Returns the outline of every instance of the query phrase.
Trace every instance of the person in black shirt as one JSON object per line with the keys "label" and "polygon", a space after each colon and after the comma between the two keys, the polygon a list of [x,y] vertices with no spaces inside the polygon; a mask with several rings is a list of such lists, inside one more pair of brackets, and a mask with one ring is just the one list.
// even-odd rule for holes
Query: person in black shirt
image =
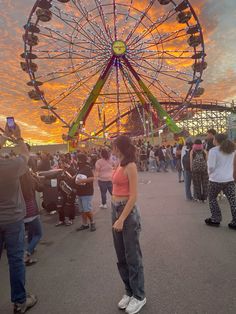
{"label": "person in black shirt", "polygon": [[164,171],[164,172],[168,172],[167,170],[167,166],[164,153],[163,152],[162,147],[158,146],[157,147],[154,154],[158,161],[158,165],[157,172],[160,172],[161,169],[165,170]]}
{"label": "person in black shirt", "polygon": [[82,224],[78,229],[77,227],[76,231],[81,231],[89,228],[88,221],[89,219],[90,223],[90,231],[95,231],[96,229],[94,220],[92,212],[92,198],[94,193],[94,189],[93,185],[94,177],[91,167],[87,164],[87,156],[83,154],[79,154],[78,157],[78,173],[75,180],[76,186],[77,194],[79,197],[79,206],[80,210],[82,213]]}
{"label": "person in black shirt", "polygon": [[216,134],[216,130],[212,129],[209,129],[207,132],[207,139],[206,137],[207,142],[206,147],[206,151],[209,152],[211,148],[215,147],[214,143],[213,145],[214,138]]}
{"label": "person in black shirt", "polygon": [[67,159],[64,163],[61,163],[61,166],[64,170],[63,174],[59,177],[60,187],[60,191],[63,199],[62,206],[58,209],[59,221],[56,225],[56,227],[64,225],[66,226],[70,226],[73,224],[75,217],[75,201],[76,195],[75,191],[76,191],[75,179],[76,171],[73,166],[74,165],[66,163]]}

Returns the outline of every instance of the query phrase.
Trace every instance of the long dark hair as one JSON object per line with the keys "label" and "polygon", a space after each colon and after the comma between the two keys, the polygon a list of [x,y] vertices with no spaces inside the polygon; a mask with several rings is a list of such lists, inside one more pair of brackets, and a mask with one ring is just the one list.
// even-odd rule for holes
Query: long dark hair
{"label": "long dark hair", "polygon": [[123,168],[124,167],[130,163],[133,162],[135,162],[136,158],[136,151],[135,147],[132,143],[129,137],[124,135],[120,135],[115,139],[113,143],[118,149],[124,157],[120,164]]}
{"label": "long dark hair", "polygon": [[106,160],[109,160],[110,156],[110,154],[106,149],[102,149],[101,152],[101,157]]}
{"label": "long dark hair", "polygon": [[220,151],[221,151],[226,154],[230,154],[234,152],[235,150],[235,144],[231,141],[229,140],[225,134],[216,134],[215,136],[215,140],[216,140],[219,145],[220,143]]}

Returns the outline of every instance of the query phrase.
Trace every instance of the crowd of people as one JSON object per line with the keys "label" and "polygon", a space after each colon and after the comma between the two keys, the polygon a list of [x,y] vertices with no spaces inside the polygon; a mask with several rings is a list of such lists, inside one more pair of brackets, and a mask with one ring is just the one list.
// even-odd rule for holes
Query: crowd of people
{"label": "crowd of people", "polygon": [[185,196],[187,201],[207,202],[208,198],[211,216],[210,218],[205,219],[205,224],[213,226],[219,226],[222,219],[221,211],[218,202],[219,198],[226,197],[230,205],[232,220],[228,225],[230,229],[236,229],[236,204],[235,189],[236,169],[235,144],[227,138],[227,135],[223,134],[217,134],[214,129],[208,129],[207,136],[205,143],[200,139],[195,139],[194,141],[190,138],[186,138],[186,143],[181,148],[181,154],[180,163],[184,174],[185,190]]}
{"label": "crowd of people", "polygon": [[[118,304],[119,309],[125,309],[128,314],[137,313],[146,303],[141,249],[139,244],[140,224],[140,215],[136,206],[137,194],[137,171],[160,172],[166,172],[170,170],[176,172],[178,183],[184,182],[186,201],[206,202],[208,198],[211,216],[205,219],[205,224],[213,226],[219,226],[222,219],[221,211],[218,202],[218,198],[221,192],[229,200],[233,220],[227,225],[232,229],[236,229],[236,204],[235,187],[236,169],[235,146],[224,134],[217,134],[214,129],[208,130],[206,140],[187,138],[184,144],[176,143],[172,145],[153,145],[140,139],[132,142],[129,137],[119,136],[112,142],[112,147],[106,146],[89,150],[63,154],[58,152],[53,155],[45,152],[34,154],[30,152],[30,148],[21,137],[20,129],[17,125],[15,130],[6,129],[4,134],[0,137],[0,148],[7,138],[11,138],[18,146],[18,152],[0,158],[0,256],[5,245],[9,263],[11,290],[11,299],[14,305],[14,313],[23,313],[37,303],[37,297],[25,292],[25,266],[30,266],[38,262],[33,255],[42,236],[42,224],[40,218],[40,206],[38,196],[43,194],[44,208],[49,211],[56,209],[58,216],[56,227],[65,226],[72,226],[78,209],[81,217],[81,225],[75,229],[79,232],[84,230],[97,231],[93,213],[92,203],[95,181],[100,189],[101,199],[100,209],[108,208],[107,194],[111,194],[112,206],[112,218],[114,247],[117,255],[119,273],[124,283],[126,292]],[[57,192],[57,203],[46,203],[47,192],[54,188]],[[25,244],[25,229],[27,233],[27,244]]]}
{"label": "crowd of people", "polygon": [[[17,144],[19,153],[0,157],[0,257],[4,247],[6,248],[10,274],[11,300],[14,306],[14,313],[24,313],[37,303],[37,296],[25,292],[25,266],[30,266],[37,262],[32,256],[42,236],[42,229],[38,204],[36,197],[36,191],[40,192],[45,189],[46,181],[50,178],[52,188],[57,186],[62,199],[61,207],[58,209],[59,219],[57,226],[72,226],[75,213],[75,198],[79,199],[79,206],[82,224],[75,231],[82,231],[90,228],[92,232],[96,230],[92,209],[92,199],[94,192],[94,180],[97,179],[101,194],[101,208],[107,208],[107,191],[112,195],[112,228],[113,240],[118,262],[117,264],[120,275],[124,283],[125,293],[118,303],[118,307],[125,310],[127,314],[133,314],[139,312],[146,303],[146,299],[144,287],[144,277],[141,248],[139,242],[139,235],[141,230],[139,210],[136,206],[137,194],[137,179],[136,150],[129,137],[125,136],[119,136],[113,141],[112,150],[113,154],[107,149],[94,150],[86,154],[79,151],[73,154],[58,154],[52,155],[45,153],[30,156],[29,147],[24,143],[20,129],[17,125],[11,131],[6,124],[4,135],[0,135],[0,148],[9,139]],[[25,241],[25,230],[27,230],[27,245]],[[57,180],[51,177],[58,174]]]}

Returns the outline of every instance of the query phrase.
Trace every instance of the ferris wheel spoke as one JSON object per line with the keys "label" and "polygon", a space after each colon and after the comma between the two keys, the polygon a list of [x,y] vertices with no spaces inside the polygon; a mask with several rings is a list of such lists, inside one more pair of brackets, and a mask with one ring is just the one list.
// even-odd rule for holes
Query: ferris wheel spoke
{"label": "ferris wheel spoke", "polygon": [[126,27],[127,24],[130,16],[131,8],[133,4],[133,1],[135,0],[130,0],[129,8],[128,8],[124,23],[124,25],[121,35],[121,39],[124,34]]}
{"label": "ferris wheel spoke", "polygon": [[[169,50],[157,51],[153,52],[153,50],[144,50],[146,51],[138,52],[140,51],[130,53],[131,56],[136,58],[136,60],[143,60],[144,58],[142,55],[144,52],[145,54],[145,60],[159,60],[157,59],[164,60],[170,60],[174,59],[179,60],[183,59],[184,60],[192,60],[192,57],[193,51],[181,50],[167,51]],[[191,56],[187,56],[191,54]]]}
{"label": "ferris wheel spoke", "polygon": [[[138,72],[138,75],[146,80],[150,85],[150,86],[154,86],[159,89],[158,90],[163,92],[163,93],[169,97],[169,95],[165,90],[160,84],[159,80],[156,79],[156,77],[151,76],[146,73],[145,74],[143,73]],[[133,64],[131,63],[132,65],[136,64],[137,66],[137,64],[135,61]],[[149,70],[151,69],[147,68],[145,68]],[[142,68],[144,68],[143,65]],[[156,84],[157,82],[158,86]]]}
{"label": "ferris wheel spoke", "polygon": [[[153,65],[153,64],[146,60],[144,60],[145,63],[149,65],[150,69],[153,69],[153,71],[158,71],[160,73],[171,72],[178,73],[180,75],[189,76],[187,77],[192,77],[192,73],[188,72],[184,72],[176,69],[172,67],[164,65],[165,64],[162,64],[161,69],[156,69]],[[167,69],[168,70],[163,70],[163,68]],[[139,64],[137,63],[136,63],[137,65]]]}
{"label": "ferris wheel spoke", "polygon": [[74,21],[75,25],[71,24],[71,20],[68,21],[68,20],[63,19],[62,15],[61,14],[61,10],[58,8],[59,13],[53,12],[54,17],[55,16],[68,26],[88,40],[89,40],[89,42],[96,46],[98,48],[102,47],[102,43],[100,39],[96,37],[97,40],[99,40],[95,42],[93,38],[83,29],[83,26],[77,27],[80,25]]}
{"label": "ferris wheel spoke", "polygon": [[187,83],[189,82],[189,79],[186,79],[179,76],[175,76],[170,74],[168,74],[162,71],[161,71],[158,73],[167,77],[173,78]]}
{"label": "ferris wheel spoke", "polygon": [[[89,13],[85,7],[83,7],[80,0],[72,0],[73,3],[80,13],[85,19],[96,34],[96,37],[98,40],[103,42],[104,43],[102,44],[107,43],[107,39],[104,34],[102,30],[98,24],[94,24],[89,18]],[[97,28],[99,29],[100,33],[97,32]],[[74,17],[76,21],[76,19],[78,18]],[[103,40],[102,38],[103,36]]]}
{"label": "ferris wheel spoke", "polygon": [[[137,48],[141,46],[141,45],[145,47],[145,49],[151,48],[151,47],[159,45],[157,44],[162,44],[188,35],[186,32],[186,28],[183,28],[176,31],[166,33],[158,34],[157,37],[159,38],[156,38],[156,35],[152,35],[152,36],[153,37],[146,41],[142,41],[138,44],[133,46],[131,50],[137,50]],[[184,32],[184,34],[180,34],[183,32]],[[142,50],[141,48],[140,50]]]}
{"label": "ferris wheel spoke", "polygon": [[139,35],[132,40],[134,41],[131,41],[130,45],[134,45],[135,46],[141,40],[145,38],[152,33],[152,31],[156,29],[164,23],[166,22],[176,14],[176,11],[173,9],[166,14],[158,19],[157,20],[157,21],[153,23],[145,30],[143,34]]}
{"label": "ferris wheel spoke", "polygon": [[100,68],[96,71],[97,72],[92,75],[87,76],[85,81],[82,81],[86,78],[81,79],[80,81],[70,85],[71,86],[58,95],[58,97],[53,99],[53,100],[49,102],[49,104],[54,106],[58,105],[61,101],[65,100],[67,97],[71,95],[81,87],[84,87],[90,90],[90,87],[86,85],[91,79],[94,76],[100,73],[101,69]]}
{"label": "ferris wheel spoke", "polygon": [[181,34],[171,38],[167,38],[163,40],[161,38],[160,41],[156,44],[164,44],[180,38],[186,37],[189,35],[186,33],[182,34]]}
{"label": "ferris wheel spoke", "polygon": [[113,17],[114,33],[114,38],[116,42],[117,39],[117,13],[116,0],[113,0]]}
{"label": "ferris wheel spoke", "polygon": [[[68,72],[64,70],[65,71],[57,71],[49,73],[43,76],[40,76],[36,78],[37,80],[46,77],[52,76],[53,77],[43,82],[45,83],[49,82],[54,81],[61,78],[70,76],[70,75],[78,73],[80,71],[86,71],[90,70],[95,67],[99,64],[100,64],[100,61],[93,65],[90,65],[86,67],[84,66],[88,65],[88,62],[87,62],[83,65],[81,67],[77,68],[72,71]],[[74,68],[77,66],[70,66],[70,68]],[[60,73],[62,74],[57,76],[57,74],[60,74]]]}
{"label": "ferris wheel spoke", "polygon": [[71,49],[65,51],[59,50],[48,50],[44,49],[46,50],[36,50],[34,51],[38,54],[42,54],[42,57],[41,55],[37,55],[37,59],[42,60],[50,59],[52,60],[56,60],[65,59],[67,60],[71,58],[71,56],[73,56],[73,60],[102,60],[103,58],[99,56],[94,56],[82,55],[79,53],[77,53],[82,51],[73,50],[69,50]]}
{"label": "ferris wheel spoke", "polygon": [[[159,68],[155,68],[152,64],[149,64],[148,62],[145,63],[148,63],[146,66],[145,66],[142,64],[138,63],[138,61],[133,59],[134,58],[128,57],[127,57],[128,59],[134,67],[141,71],[143,69],[157,73],[160,71],[161,67],[161,66],[160,64]],[[141,60],[143,61],[144,63],[145,61],[145,58]]]}
{"label": "ferris wheel spoke", "polygon": [[106,20],[101,2],[100,0],[94,0],[101,20],[103,25],[103,27],[109,39],[112,40],[112,37],[109,26],[106,22]]}
{"label": "ferris wheel spoke", "polygon": [[[48,76],[55,74],[62,73],[71,74],[77,71],[82,70],[84,66],[90,65],[85,69],[89,69],[99,64],[100,64],[101,60],[95,60],[98,61],[94,63],[88,60],[85,61],[81,63],[74,64],[67,67],[62,68],[44,75],[45,76],[42,76],[38,77],[38,79],[43,77]],[[78,67],[75,71],[68,71],[66,70],[70,70],[75,68]]]}
{"label": "ferris wheel spoke", "polygon": [[[153,64],[146,60],[143,60],[148,67],[145,68],[148,70],[152,70],[150,71],[159,72],[157,73],[162,74],[173,78],[187,82],[189,82],[189,77],[188,79],[182,78],[184,77],[176,76],[169,74],[166,73],[167,71],[161,69],[167,67],[164,65],[161,66],[160,69],[155,68],[155,66]],[[182,71],[175,70],[176,73],[177,71],[179,76],[180,75],[181,74],[182,76],[184,73],[186,77],[186,73],[184,72],[180,72]],[[191,76],[192,78],[192,75]]]}
{"label": "ferris wheel spoke", "polygon": [[149,89],[152,85],[154,87],[160,92],[166,96],[170,99],[173,99],[171,100],[175,101],[175,98],[168,93],[165,89],[160,83],[158,80],[153,80],[153,78],[147,75],[142,74],[138,74],[149,84]]}
{"label": "ferris wheel spoke", "polygon": [[148,6],[147,6],[142,14],[135,24],[134,27],[129,33],[125,41],[127,44],[132,37],[135,32],[140,25],[143,20],[147,15],[150,10],[155,2],[157,1],[155,0],[150,0]]}
{"label": "ferris wheel spoke", "polygon": [[51,34],[42,33],[41,31],[40,35],[46,38],[48,38],[56,41],[61,42],[68,44],[73,44],[71,41],[63,38],[54,37],[51,32]]}
{"label": "ferris wheel spoke", "polygon": [[[44,29],[44,30],[49,32],[50,34],[54,33],[55,34],[65,41],[65,42],[69,42],[70,44],[71,40],[71,36],[69,34],[61,32],[52,28],[48,27],[47,27],[40,25],[40,27]],[[44,35],[46,33],[42,33],[42,31],[40,31],[40,35]]]}
{"label": "ferris wheel spoke", "polygon": [[[164,56],[164,54],[157,53],[149,56],[145,56],[145,60],[192,60],[192,57],[187,57],[171,56]],[[142,56],[136,58],[137,61],[143,61],[144,59],[144,57]]]}

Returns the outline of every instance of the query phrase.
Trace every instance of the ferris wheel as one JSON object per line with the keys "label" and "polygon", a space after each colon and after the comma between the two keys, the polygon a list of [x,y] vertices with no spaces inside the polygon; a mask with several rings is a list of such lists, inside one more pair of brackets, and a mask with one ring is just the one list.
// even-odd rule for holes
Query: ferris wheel
{"label": "ferris wheel", "polygon": [[[29,74],[30,79],[27,85],[32,89],[27,93],[33,101],[40,101],[42,110],[41,119],[44,123],[52,124],[59,120],[64,127],[68,128],[68,138],[73,138],[80,133],[86,136],[97,135],[103,132],[121,131],[125,124],[125,120],[133,108],[137,108],[141,120],[145,125],[145,117],[155,117],[155,128],[167,127],[174,132],[180,131],[174,121],[186,109],[192,98],[201,96],[205,89],[201,87],[203,72],[207,67],[202,28],[196,13],[189,0],[39,0],[34,4],[28,19],[23,37],[24,43],[24,51],[21,56],[24,60],[21,64],[22,69]],[[164,99],[168,99],[179,104],[173,111],[164,110],[161,104]]]}

